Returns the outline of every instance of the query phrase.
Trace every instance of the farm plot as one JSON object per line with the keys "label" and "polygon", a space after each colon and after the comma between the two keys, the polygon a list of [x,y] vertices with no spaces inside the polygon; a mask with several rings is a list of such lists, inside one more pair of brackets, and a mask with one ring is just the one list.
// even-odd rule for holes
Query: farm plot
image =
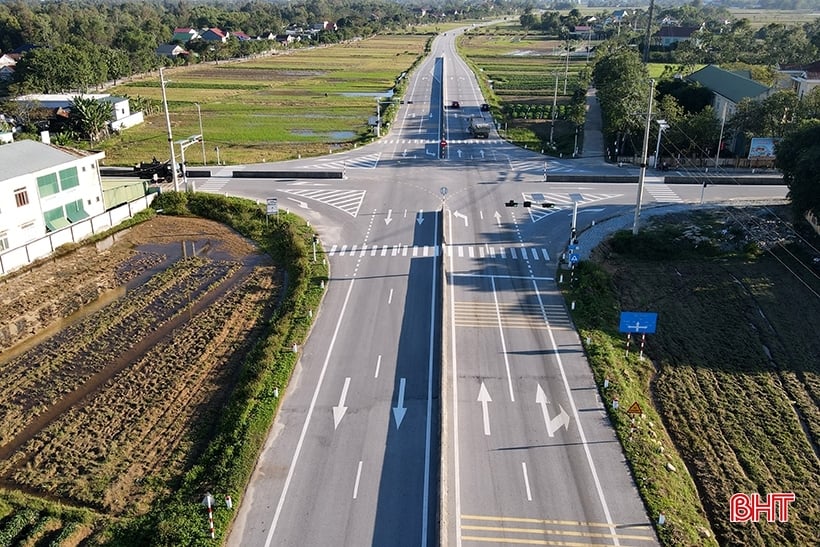
{"label": "farm plot", "polygon": [[[490,34],[485,30],[475,30],[460,37],[459,50],[475,69],[483,86],[491,95],[490,101],[499,107],[495,110],[496,121],[506,128],[506,136],[519,145],[535,149],[546,149],[552,144],[556,145],[554,152],[571,154],[577,144],[575,137],[575,125],[583,119],[583,98],[586,88],[580,73],[587,65],[586,56],[575,53],[567,58],[564,41],[541,36],[519,36],[515,34]],[[574,51],[578,44],[570,46]]]}
{"label": "farm plot", "polygon": [[[166,89],[174,135],[200,134],[199,115],[195,104],[200,104],[203,133],[213,156],[213,147],[220,147],[220,161],[234,164],[284,160],[342,150],[370,137],[368,118],[374,114],[374,98],[393,89],[402,73],[408,71],[423,54],[429,35],[409,35],[380,36],[327,47],[296,49],[254,59],[196,65],[170,69],[165,73],[170,82]],[[164,114],[159,113],[147,116],[144,123],[104,142],[107,163],[114,165],[132,165],[153,157],[168,157]],[[161,93],[158,75],[116,86],[111,92],[160,101]],[[212,164],[215,158],[204,158],[192,150],[187,158],[190,165],[206,162]]]}
{"label": "farm plot", "polygon": [[[718,542],[723,545],[816,545],[820,508],[819,466],[817,449],[820,438],[820,345],[815,318],[820,317],[820,279],[800,271],[797,263],[784,267],[799,251],[771,247],[772,252],[751,256],[717,253],[713,258],[669,257],[658,260],[641,259],[610,252],[602,266],[611,273],[621,309],[658,311],[659,331],[649,337],[648,350],[658,372],[652,383],[654,401],[698,488],[700,497]],[[736,493],[762,493],[794,492],[796,499],[791,505],[788,522],[732,523],[729,519],[729,497]],[[754,223],[747,214],[716,214],[708,221],[731,234],[732,218],[743,217],[746,227]],[[675,234],[694,233],[692,219],[668,219],[667,241]],[[724,246],[726,236],[711,236],[703,231],[699,245]]]}
{"label": "farm plot", "polygon": [[[96,311],[77,318],[43,342],[29,347],[0,363],[4,378],[0,385],[0,480],[5,486],[115,515],[140,511],[167,488],[168,480],[179,475],[200,449],[235,381],[239,362],[258,324],[269,314],[268,304],[279,289],[278,274],[269,259],[255,253],[251,245],[219,224],[203,220],[158,217],[136,227],[120,241],[98,255],[111,269],[101,270],[81,264],[89,261],[88,253],[68,257],[7,281],[2,290],[5,302],[18,285],[23,288],[51,278],[61,271],[76,273],[61,278],[62,286],[121,283],[121,295]],[[64,293],[52,289],[48,309],[60,309]],[[13,310],[18,317],[32,313],[17,303],[8,303],[0,311]],[[42,304],[28,299],[29,306],[42,308]]]}

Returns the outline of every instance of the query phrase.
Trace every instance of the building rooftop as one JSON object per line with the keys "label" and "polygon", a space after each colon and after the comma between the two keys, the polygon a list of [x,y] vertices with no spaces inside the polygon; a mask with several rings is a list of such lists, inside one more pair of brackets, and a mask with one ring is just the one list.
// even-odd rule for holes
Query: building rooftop
{"label": "building rooftop", "polygon": [[81,157],[81,153],[73,154],[63,149],[32,140],[22,140],[0,146],[0,183],[26,174],[33,173],[64,164]]}

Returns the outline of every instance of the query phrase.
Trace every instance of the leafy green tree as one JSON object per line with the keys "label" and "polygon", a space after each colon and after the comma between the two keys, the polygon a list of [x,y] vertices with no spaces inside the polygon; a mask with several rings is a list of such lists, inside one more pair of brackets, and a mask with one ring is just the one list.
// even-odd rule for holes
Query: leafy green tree
{"label": "leafy green tree", "polygon": [[619,153],[623,151],[623,135],[636,135],[642,133],[643,122],[648,105],[649,91],[649,76],[645,65],[641,62],[638,52],[630,48],[620,48],[608,52],[598,58],[593,68],[593,78],[603,115],[604,129],[607,136],[607,142],[613,142]]}
{"label": "leafy green tree", "polygon": [[111,107],[109,103],[79,96],[74,98],[71,104],[71,118],[74,129],[82,138],[87,138],[93,145],[109,135],[108,125],[111,115]]}
{"label": "leafy green tree", "polygon": [[788,196],[796,213],[801,215],[808,211],[812,211],[816,215],[820,214],[820,120],[812,120],[803,124],[796,130],[789,134],[775,145],[777,167],[782,171],[785,182],[789,188]]}
{"label": "leafy green tree", "polygon": [[727,125],[733,132],[743,134],[747,140],[756,137],[779,137],[785,134],[801,121],[800,116],[801,110],[796,93],[792,90],[780,90],[761,101],[754,101],[750,99],[744,99],[739,102],[733,115],[727,121]]}
{"label": "leafy green tree", "polygon": [[816,58],[818,50],[809,40],[803,28],[798,26],[787,26],[780,24],[772,23],[759,31],[758,35],[763,41],[762,54],[759,60],[771,65],[799,63],[803,60]]}
{"label": "leafy green tree", "polygon": [[527,8],[524,13],[520,16],[519,21],[520,26],[525,29],[531,29],[536,28],[539,24],[538,16],[532,12],[532,8]]}

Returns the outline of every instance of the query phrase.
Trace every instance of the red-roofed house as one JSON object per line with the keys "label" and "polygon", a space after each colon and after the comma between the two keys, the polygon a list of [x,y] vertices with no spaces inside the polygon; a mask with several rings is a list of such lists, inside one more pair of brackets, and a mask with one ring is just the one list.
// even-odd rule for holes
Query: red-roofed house
{"label": "red-roofed house", "polygon": [[200,38],[205,41],[212,42],[219,42],[226,43],[229,33],[221,30],[217,28],[210,28],[200,33]]}
{"label": "red-roofed house", "polygon": [[179,42],[184,44],[193,39],[199,37],[199,33],[196,29],[180,27],[174,29],[172,41]]}

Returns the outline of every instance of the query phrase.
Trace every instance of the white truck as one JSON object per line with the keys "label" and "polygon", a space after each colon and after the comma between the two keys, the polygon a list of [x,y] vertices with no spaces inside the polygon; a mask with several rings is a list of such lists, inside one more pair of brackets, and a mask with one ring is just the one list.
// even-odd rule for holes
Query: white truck
{"label": "white truck", "polygon": [[476,118],[471,118],[468,130],[473,137],[478,138],[488,138],[492,127],[490,123],[486,121],[482,118],[474,117]]}

